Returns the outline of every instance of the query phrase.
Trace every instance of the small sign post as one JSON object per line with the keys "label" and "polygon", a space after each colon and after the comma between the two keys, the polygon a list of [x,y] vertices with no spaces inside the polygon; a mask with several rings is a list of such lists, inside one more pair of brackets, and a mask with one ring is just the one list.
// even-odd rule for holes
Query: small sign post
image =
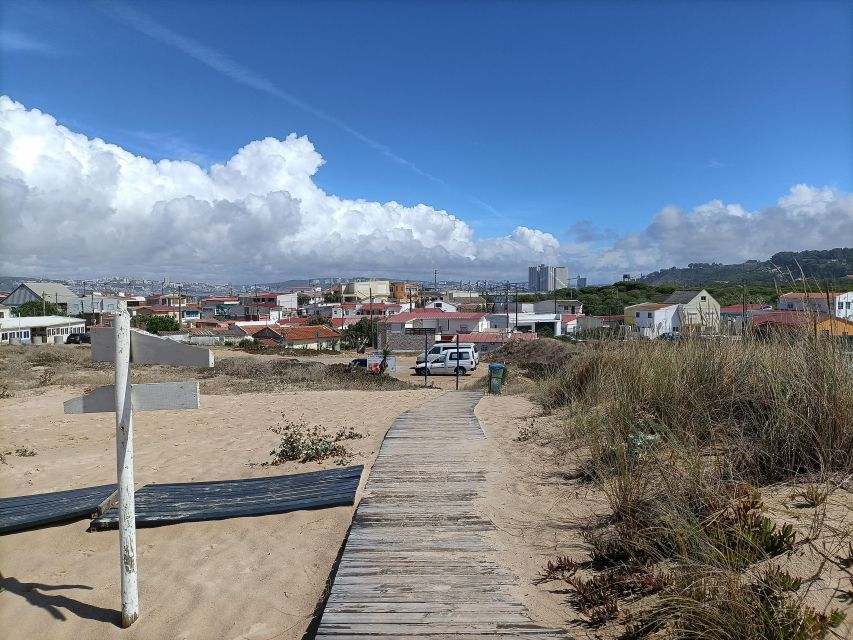
{"label": "small sign post", "polygon": [[131,385],[131,363],[203,367],[213,367],[213,355],[209,350],[185,345],[130,328],[130,316],[125,305],[121,304],[114,317],[113,328],[92,330],[92,361],[115,361],[115,384],[97,388],[89,394],[66,401],[63,408],[66,414],[116,411],[117,490],[121,586],[121,606],[122,626],[128,628],[139,617],[138,580],[134,491],[133,440],[132,411],[195,409],[199,407],[198,382],[190,382]]}
{"label": "small sign post", "polygon": [[114,318],[115,344],[115,393],[119,534],[121,581],[122,626],[127,629],[139,616],[134,489],[132,402],[132,394],[130,374],[131,346],[130,316],[123,304]]}

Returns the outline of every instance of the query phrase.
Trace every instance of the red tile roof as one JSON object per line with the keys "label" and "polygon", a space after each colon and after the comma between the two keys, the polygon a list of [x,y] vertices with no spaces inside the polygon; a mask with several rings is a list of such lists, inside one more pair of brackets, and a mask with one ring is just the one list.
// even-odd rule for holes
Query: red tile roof
{"label": "red tile roof", "polygon": [[312,320],[312,318],[304,317],[297,317],[293,318],[289,318],[281,319],[278,322],[279,325],[284,326],[293,326],[302,325],[306,324]]}
{"label": "red tile roof", "polygon": [[577,314],[561,314],[561,323],[567,323],[572,322],[577,320],[578,316]]}
{"label": "red tile roof", "polygon": [[325,325],[310,325],[312,326],[288,327],[283,327],[278,330],[283,334],[284,340],[289,341],[313,340],[318,338],[327,339],[332,339],[339,338],[341,334]]}
{"label": "red tile roof", "polygon": [[751,323],[753,327],[767,324],[789,326],[806,326],[815,321],[819,322],[827,319],[827,316],[813,314],[800,311],[771,311],[756,316],[751,319]]}
{"label": "red tile roof", "polygon": [[345,318],[332,318],[332,325],[334,329],[339,330],[352,325],[357,324],[360,318],[352,317],[347,317]]}
{"label": "red tile roof", "polygon": [[[742,313],[743,309],[741,303],[724,307],[721,307],[720,312],[732,314],[737,313]],[[772,306],[765,304],[751,303],[746,305],[748,311],[771,310]]]}
{"label": "red tile roof", "polygon": [[528,341],[538,339],[538,334],[532,332],[528,333],[522,332],[513,333],[508,335],[504,334],[484,332],[477,332],[473,333],[459,334],[459,342],[480,343],[503,343],[510,342],[514,340],[523,340]]}
{"label": "red tile roof", "polygon": [[812,299],[825,301],[828,295],[830,300],[842,294],[839,292],[816,292],[791,292],[782,295],[779,299],[792,300]]}

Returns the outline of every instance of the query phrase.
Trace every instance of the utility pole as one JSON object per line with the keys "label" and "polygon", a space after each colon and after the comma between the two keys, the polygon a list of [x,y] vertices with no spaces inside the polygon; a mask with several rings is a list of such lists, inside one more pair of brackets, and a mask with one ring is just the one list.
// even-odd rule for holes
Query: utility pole
{"label": "utility pole", "polygon": [[46,292],[43,291],[42,293],[43,307],[43,316],[46,316]]}
{"label": "utility pole", "polygon": [[372,348],[376,349],[375,338],[375,330],[373,322],[373,300],[372,287],[369,287],[370,313],[369,311],[371,338],[371,344]]}
{"label": "utility pole", "polygon": [[178,318],[179,330],[181,329],[182,323],[182,285],[178,284]]}
{"label": "utility pole", "polygon": [[517,331],[518,325],[518,286],[517,282],[514,286],[515,298],[515,327]]}
{"label": "utility pole", "polygon": [[437,293],[438,292],[437,281],[437,270],[434,270],[434,289],[436,292]]}
{"label": "utility pole", "polygon": [[509,320],[509,306],[508,308],[509,300],[509,281],[507,281],[505,291],[505,309],[507,329],[508,334],[510,329]]}
{"label": "utility pole", "polygon": [[742,336],[745,337],[747,329],[747,312],[746,289],[746,281],[745,276],[742,280]]}

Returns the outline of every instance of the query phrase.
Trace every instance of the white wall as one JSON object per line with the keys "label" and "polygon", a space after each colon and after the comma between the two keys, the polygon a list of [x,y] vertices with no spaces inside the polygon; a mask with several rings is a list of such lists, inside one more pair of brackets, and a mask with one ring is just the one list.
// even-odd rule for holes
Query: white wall
{"label": "white wall", "polygon": [[834,314],[836,317],[853,321],[853,292],[847,292],[837,296],[834,305]]}
{"label": "white wall", "polygon": [[655,310],[638,310],[640,314],[639,318],[635,317],[635,325],[644,337],[652,338],[656,338],[663,334],[672,332],[680,329],[679,313],[678,313],[680,305],[671,305]]}

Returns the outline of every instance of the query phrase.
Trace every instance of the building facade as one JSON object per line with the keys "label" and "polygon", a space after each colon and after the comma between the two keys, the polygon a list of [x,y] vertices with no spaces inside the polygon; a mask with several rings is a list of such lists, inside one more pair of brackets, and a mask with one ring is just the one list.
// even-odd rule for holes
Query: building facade
{"label": "building facade", "polygon": [[566,267],[556,267],[543,264],[529,267],[528,280],[528,288],[530,291],[547,292],[568,287],[568,271]]}

